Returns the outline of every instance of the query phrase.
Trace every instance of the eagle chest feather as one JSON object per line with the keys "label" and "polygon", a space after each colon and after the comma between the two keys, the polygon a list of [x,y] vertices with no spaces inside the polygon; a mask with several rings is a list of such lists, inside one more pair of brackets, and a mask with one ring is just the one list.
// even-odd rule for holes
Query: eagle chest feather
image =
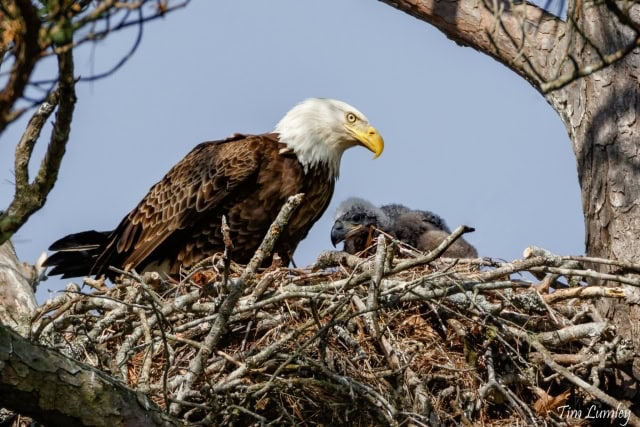
{"label": "eagle chest feather", "polygon": [[305,194],[305,198],[300,206],[292,216],[286,229],[285,230],[277,247],[282,249],[291,253],[295,250],[298,243],[305,238],[312,225],[317,221],[326,210],[330,202],[334,190],[335,180],[328,175],[327,169],[321,166],[317,166],[309,169],[308,171],[300,181],[302,184],[300,190],[292,192],[285,197],[301,192]]}
{"label": "eagle chest feather", "polygon": [[263,154],[262,160],[255,181],[251,180],[247,187],[248,193],[243,196],[243,200],[232,203],[229,209],[228,218],[234,245],[233,256],[236,261],[243,263],[248,261],[254,253],[280,209],[290,196],[300,193],[305,193],[304,201],[292,216],[273,250],[281,256],[286,266],[290,260],[290,256],[295,250],[299,241],[305,237],[312,226],[327,208],[333,192],[335,180],[329,177],[327,168],[320,166],[310,167],[306,173],[303,167],[296,157],[290,153],[281,155],[283,144],[262,140],[263,146],[257,147]]}

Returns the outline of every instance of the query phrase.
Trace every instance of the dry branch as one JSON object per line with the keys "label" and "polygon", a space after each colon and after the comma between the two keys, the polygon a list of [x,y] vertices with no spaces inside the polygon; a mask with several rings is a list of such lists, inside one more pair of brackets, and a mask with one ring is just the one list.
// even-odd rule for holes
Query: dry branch
{"label": "dry branch", "polygon": [[[32,214],[43,206],[49,193],[55,183],[68,139],[76,100],[73,59],[72,52],[68,51],[58,55],[59,82],[58,86],[36,112],[28,124],[24,135],[16,149],[15,162],[16,174],[15,193],[12,201],[5,212],[0,213],[0,244],[9,239],[28,219]],[[46,121],[56,104],[58,109],[48,147],[34,181],[30,184],[28,170],[34,146]]]}
{"label": "dry branch", "polygon": [[[14,41],[14,60],[8,81],[0,93],[0,135],[4,131],[8,124],[15,120],[22,112],[15,109],[16,102],[22,95],[28,83],[34,68],[39,58],[40,50],[38,40],[41,23],[36,8],[30,0],[15,0],[15,4],[7,4],[8,9],[20,17],[16,20],[20,29],[14,33],[18,35]],[[0,21],[8,18],[0,12]],[[4,44],[0,40],[0,45]]]}
{"label": "dry branch", "polygon": [[[33,213],[42,207],[57,178],[71,127],[76,98],[73,56],[76,48],[85,42],[102,40],[108,35],[132,25],[138,26],[139,36],[132,50],[111,70],[91,79],[107,77],[130,58],[140,42],[144,23],[162,16],[169,12],[188,5],[189,0],[169,1],[142,0],[135,2],[106,1],[96,2],[45,2],[39,6],[28,0],[5,0],[0,8],[0,64],[7,64],[8,71],[0,71],[0,133],[29,109],[38,106],[27,126],[21,140],[16,146],[15,167],[16,180],[14,197],[7,208],[0,211],[0,245],[8,240],[28,219]],[[34,147],[47,120],[57,107],[56,115],[48,145],[35,179],[29,180],[29,167]],[[57,61],[56,73],[48,79],[35,82],[32,74],[36,66],[50,60]]]}

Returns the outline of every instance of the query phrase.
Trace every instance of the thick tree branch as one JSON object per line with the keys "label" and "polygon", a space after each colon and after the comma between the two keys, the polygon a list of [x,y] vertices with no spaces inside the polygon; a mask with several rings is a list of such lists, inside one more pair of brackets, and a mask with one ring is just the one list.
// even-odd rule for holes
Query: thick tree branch
{"label": "thick tree branch", "polygon": [[55,88],[47,97],[47,98],[36,111],[31,118],[23,135],[16,148],[15,162],[15,184],[18,190],[16,191],[24,191],[29,185],[29,161],[36,143],[40,136],[43,128],[59,102],[59,89]]}
{"label": "thick tree branch", "polygon": [[62,53],[58,56],[59,66],[59,86],[60,98],[55,122],[53,128],[49,145],[35,180],[34,184],[38,192],[44,196],[42,203],[46,200],[46,196],[52,188],[57,178],[59,169],[69,136],[76,99],[75,88],[73,58],[71,51]]}
{"label": "thick tree branch", "polygon": [[471,47],[492,57],[505,65],[529,81],[536,87],[549,76],[545,67],[549,50],[557,45],[565,33],[565,23],[535,5],[522,3],[515,6],[512,2],[500,0],[489,2],[477,0],[440,1],[436,0],[379,0],[423,21],[430,23],[443,32],[446,36],[460,44]]}
{"label": "thick tree branch", "polygon": [[144,394],[132,390],[101,372],[95,369],[70,359],[53,350],[33,344],[7,327],[0,325],[0,393],[4,407],[22,414],[30,416],[48,425],[80,426],[85,425],[122,426],[126,425],[133,426],[180,425],[182,424],[165,414]]}
{"label": "thick tree branch", "polygon": [[[601,70],[623,59],[640,45],[639,28],[629,14],[630,9],[621,10],[613,0],[606,0],[604,6],[613,16],[602,16],[601,19],[618,19],[621,28],[625,27],[635,33],[625,44],[608,53],[600,53],[604,46],[597,46],[583,30],[584,18],[579,23],[574,13],[570,21],[565,22],[532,4],[526,3],[515,4],[504,0],[462,0],[450,1],[426,0],[379,0],[433,25],[457,43],[471,47],[496,59],[527,80],[543,94],[563,88],[572,82]],[[590,61],[575,59],[568,51],[575,51],[577,45],[585,42],[598,58]],[[550,58],[553,52],[559,61]],[[585,54],[579,59],[586,59]]]}

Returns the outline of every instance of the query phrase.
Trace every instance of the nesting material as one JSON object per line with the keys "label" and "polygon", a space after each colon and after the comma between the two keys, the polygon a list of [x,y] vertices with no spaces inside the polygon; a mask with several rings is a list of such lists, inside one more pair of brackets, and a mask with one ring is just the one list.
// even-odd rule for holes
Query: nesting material
{"label": "nesting material", "polygon": [[[324,252],[310,269],[289,269],[275,263],[265,270],[233,264],[221,253],[185,274],[178,283],[156,275],[124,272],[113,287],[94,280],[84,287],[71,286],[58,300],[42,307],[37,332],[39,339],[151,396],[156,403],[178,419],[210,425],[464,425],[528,425],[565,422],[580,426],[590,408],[627,410],[632,392],[612,387],[615,379],[625,378],[634,352],[610,325],[598,317],[591,300],[604,297],[628,299],[623,285],[638,280],[629,275],[594,277],[581,257],[560,257],[532,247],[525,259],[508,262],[487,259],[438,259],[443,249],[424,255],[379,236],[371,257],[365,259],[339,252]],[[584,277],[609,280],[609,286],[585,286]],[[451,236],[461,235],[465,229],[460,228]],[[620,286],[610,286],[616,276]]]}

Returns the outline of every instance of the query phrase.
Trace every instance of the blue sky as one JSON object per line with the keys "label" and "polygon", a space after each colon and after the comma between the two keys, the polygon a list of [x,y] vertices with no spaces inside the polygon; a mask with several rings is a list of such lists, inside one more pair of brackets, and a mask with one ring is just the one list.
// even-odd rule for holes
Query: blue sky
{"label": "blue sky", "polygon": [[[269,2],[250,0],[239,2],[194,1],[186,8],[145,26],[142,46],[122,69],[108,79],[79,84],[77,109],[59,179],[44,207],[13,238],[21,259],[30,263],[58,237],[87,229],[112,230],[158,180],[198,142],[223,138],[233,133],[259,133],[271,131],[284,112],[307,97],[329,97],[344,100],[361,110],[386,139],[385,153],[374,161],[370,152],[356,147],[345,154],[331,206],[300,246],[294,257],[298,265],[310,265],[322,250],[331,249],[329,235],[336,206],[348,196],[360,196],[378,204],[395,202],[440,213],[452,228],[464,223],[477,229],[466,237],[482,255],[506,259],[520,258],[524,247],[534,244],[564,255],[584,253],[584,229],[575,159],[563,123],[539,93],[504,66],[475,50],[458,46],[429,25],[374,0],[280,0]],[[136,35],[129,30],[83,51],[76,56],[77,75],[88,75],[110,68],[128,49]],[[0,209],[6,207],[12,196],[13,151],[23,129],[22,122],[6,131],[0,144]],[[41,284],[39,295],[41,299],[65,283],[54,279]]]}

